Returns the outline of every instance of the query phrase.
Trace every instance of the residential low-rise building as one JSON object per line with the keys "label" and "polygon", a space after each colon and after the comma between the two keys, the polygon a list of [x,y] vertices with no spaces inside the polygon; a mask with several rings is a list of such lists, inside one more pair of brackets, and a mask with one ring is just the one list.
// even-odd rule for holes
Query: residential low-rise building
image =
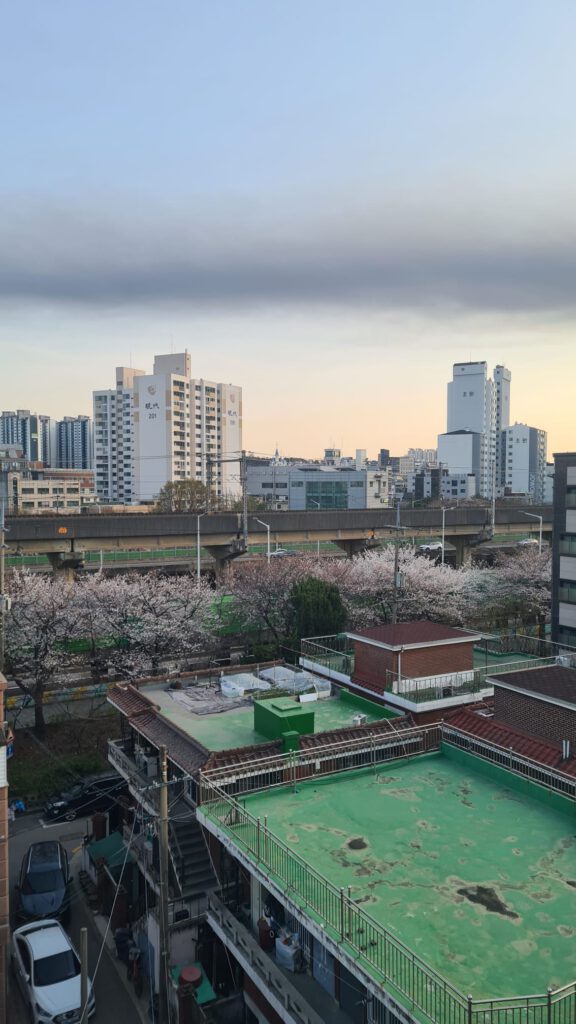
{"label": "residential low-rise building", "polygon": [[[242,998],[242,1019],[271,1024],[448,1024],[501,1024],[504,1018],[531,1024],[570,1018],[574,988],[571,930],[564,925],[576,911],[572,855],[573,807],[576,796],[576,759],[560,761],[543,741],[509,740],[512,730],[501,724],[502,744],[485,700],[447,720],[418,723],[352,684],[332,687],[326,675],[345,677],[344,656],[313,639],[304,655],[320,671],[322,676],[276,665],[259,672],[240,668],[215,680],[201,677],[164,684],[117,685],[108,697],[121,716],[122,739],[109,744],[110,761],[127,781],[135,806],[123,833],[138,868],[123,910],[158,979],[160,885],[158,872],[159,754],[164,747],[168,754],[169,815],[169,961],[171,978],[181,962],[196,963],[209,975],[214,991]],[[378,656],[389,659],[395,682],[404,679],[405,668],[420,673],[443,669],[445,678],[466,672],[480,635],[427,623],[410,623],[406,633],[379,639],[355,633],[361,646],[378,646]],[[543,879],[532,868],[554,851],[554,874],[547,874],[546,916],[541,915]],[[505,652],[484,649],[485,668],[506,679]],[[175,987],[171,989],[173,1020],[178,1018]],[[490,821],[490,857],[486,855],[486,821]]]}
{"label": "residential low-rise building", "polygon": [[304,464],[289,465],[273,462],[269,464],[249,464],[247,471],[247,489],[250,496],[262,500],[269,508],[283,510],[331,510],[387,507],[389,503],[388,482],[388,471],[359,468],[352,466],[334,466],[314,464]]}
{"label": "residential low-rise building", "polygon": [[13,471],[7,473],[7,509],[12,514],[51,512],[68,513],[77,513],[90,506],[94,505],[97,501],[94,484],[94,475],[92,471],[29,469],[23,472]]}

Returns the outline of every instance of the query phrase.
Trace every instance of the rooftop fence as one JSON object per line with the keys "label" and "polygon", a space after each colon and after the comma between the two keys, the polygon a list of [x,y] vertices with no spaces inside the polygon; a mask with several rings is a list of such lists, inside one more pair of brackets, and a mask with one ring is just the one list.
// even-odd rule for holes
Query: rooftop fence
{"label": "rooftop fence", "polygon": [[277,780],[271,784],[286,785],[313,774],[375,766],[381,760],[399,759],[413,753],[439,749],[441,742],[458,746],[563,795],[576,799],[576,780],[557,771],[515,755],[513,751],[483,741],[464,732],[438,723],[418,729],[407,730],[392,737],[378,737],[376,744],[349,740],[315,752],[297,751],[274,759],[274,765],[258,760],[234,769],[218,769],[201,775],[199,818],[233,841],[236,847],[247,855],[304,915],[320,923],[327,936],[338,943],[343,953],[407,1005],[417,1018],[437,1024],[573,1024],[576,1019],[576,982],[547,993],[479,1000],[464,994],[356,904],[349,889],[339,889],[276,836],[268,826],[267,819],[256,818],[236,799],[236,795],[267,787],[271,774]]}
{"label": "rooftop fence", "polygon": [[[479,693],[492,687],[488,677],[504,673],[554,665],[560,650],[559,646],[535,636],[515,634],[500,636],[487,636],[482,646],[474,649],[478,657],[486,655],[486,664],[466,671],[414,678],[387,670],[384,679],[384,691],[402,697],[414,704]],[[301,640],[301,658],[322,675],[340,681],[352,677],[354,670],[354,651],[352,643],[345,634],[308,638]],[[503,658],[501,662],[488,661],[489,657]]]}

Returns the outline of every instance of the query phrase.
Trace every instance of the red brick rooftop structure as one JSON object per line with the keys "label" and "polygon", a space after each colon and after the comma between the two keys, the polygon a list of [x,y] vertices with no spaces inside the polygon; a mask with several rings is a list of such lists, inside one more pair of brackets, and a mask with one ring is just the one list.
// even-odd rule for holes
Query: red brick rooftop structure
{"label": "red brick rooftop structure", "polygon": [[498,722],[518,729],[530,736],[539,738],[560,747],[563,741],[570,741],[572,748],[576,750],[576,669],[558,665],[492,675],[488,678],[494,686],[494,716]]}
{"label": "red brick rooftop structure", "polygon": [[478,632],[448,626],[425,620],[390,625],[380,625],[356,632],[348,632],[347,636],[354,643],[355,655],[353,682],[375,692],[384,693],[390,676],[399,675],[404,678],[428,677],[473,670],[473,646],[483,638]]}

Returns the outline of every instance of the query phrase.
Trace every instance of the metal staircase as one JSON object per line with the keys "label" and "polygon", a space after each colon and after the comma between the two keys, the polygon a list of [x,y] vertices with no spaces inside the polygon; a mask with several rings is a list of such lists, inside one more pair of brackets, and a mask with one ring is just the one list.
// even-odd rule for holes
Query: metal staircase
{"label": "metal staircase", "polygon": [[183,801],[179,801],[177,805],[171,809],[169,832],[169,842],[173,873],[180,896],[184,898],[200,896],[217,887],[218,883],[214,873],[206,844],[201,827],[196,819],[194,811]]}

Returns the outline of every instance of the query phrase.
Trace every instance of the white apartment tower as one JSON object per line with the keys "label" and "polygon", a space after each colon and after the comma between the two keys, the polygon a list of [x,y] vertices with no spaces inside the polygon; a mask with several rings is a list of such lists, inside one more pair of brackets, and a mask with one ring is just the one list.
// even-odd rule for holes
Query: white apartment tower
{"label": "white apartment tower", "polygon": [[118,367],[116,392],[102,391],[94,393],[94,445],[97,494],[101,500],[135,503],[153,501],[166,482],[193,478],[206,484],[209,476],[217,496],[236,495],[240,492],[238,463],[223,461],[238,456],[242,446],[242,394],[241,387],[191,378],[191,355],[184,353],[155,356],[152,374]]}
{"label": "white apartment tower", "polygon": [[545,502],[547,457],[547,436],[545,431],[523,424],[516,423],[505,428],[501,435],[501,448],[504,477],[503,481],[507,493],[529,495],[536,504]]}
{"label": "white apartment tower", "polygon": [[94,462],[96,494],[99,500],[122,504],[131,504],[133,500],[133,469],[134,435],[133,409],[134,401],[134,382],[145,371],[124,367],[116,367],[116,388],[93,392],[94,430]]}
{"label": "white apartment tower", "polygon": [[499,365],[495,368],[493,380],[488,377],[487,363],[483,361],[453,364],[453,381],[448,383],[447,412],[447,435],[464,430],[480,436],[479,463],[475,466],[449,466],[450,472],[475,472],[478,476],[478,491],[482,496],[491,497],[495,488],[497,493],[503,489],[504,483],[500,441],[501,431],[510,424],[510,399],[511,373],[506,367]]}

